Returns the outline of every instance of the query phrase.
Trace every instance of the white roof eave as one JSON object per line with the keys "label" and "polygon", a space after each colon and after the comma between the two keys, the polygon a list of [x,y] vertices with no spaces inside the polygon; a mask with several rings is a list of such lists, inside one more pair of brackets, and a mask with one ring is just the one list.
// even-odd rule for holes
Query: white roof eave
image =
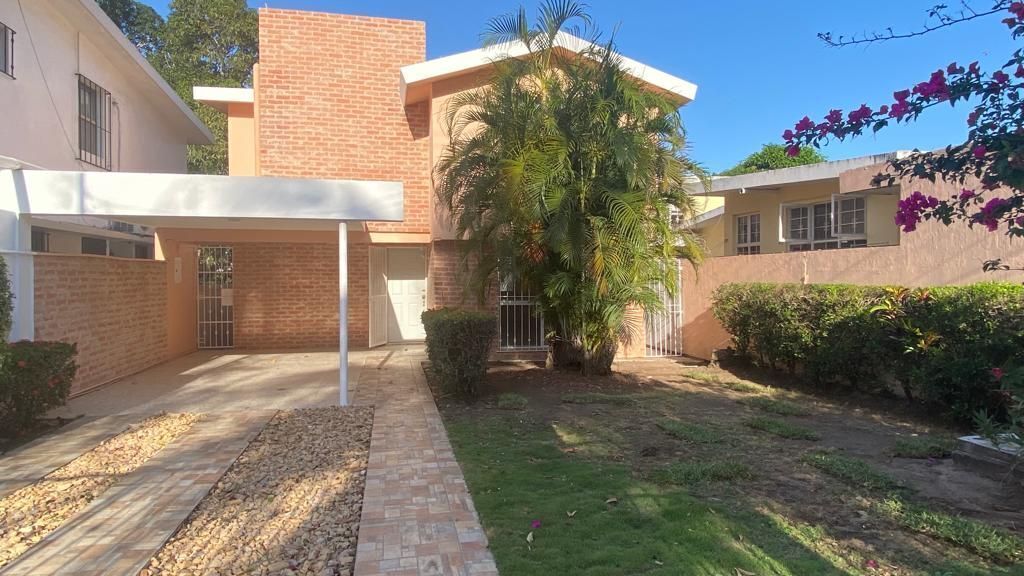
{"label": "white roof eave", "polygon": [[[402,67],[400,92],[405,102],[409,87],[426,82],[431,82],[488,66],[497,61],[512,58],[520,58],[528,53],[527,47],[521,42],[509,42],[434,59]],[[696,99],[697,85],[624,56],[620,56],[622,66],[630,74],[639,80],[676,96],[685,104]],[[556,46],[578,54],[594,46],[592,43],[561,31],[555,41]]]}

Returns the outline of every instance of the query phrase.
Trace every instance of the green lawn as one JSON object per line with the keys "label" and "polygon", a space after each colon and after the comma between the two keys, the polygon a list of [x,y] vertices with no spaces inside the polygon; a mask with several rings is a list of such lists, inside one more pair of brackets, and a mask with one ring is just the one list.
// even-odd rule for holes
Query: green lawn
{"label": "green lawn", "polygon": [[866,576],[1024,576],[1024,566],[1005,566],[1020,560],[1024,545],[1018,535],[960,515],[946,503],[934,506],[891,475],[916,462],[891,456],[898,439],[920,432],[911,426],[865,428],[870,419],[848,414],[839,419],[802,394],[790,392],[784,401],[750,402],[749,393],[713,383],[737,381],[705,369],[708,378],[684,380],[673,387],[634,384],[627,378],[584,381],[570,374],[511,369],[488,376],[484,398],[468,406],[448,399],[439,403],[445,424],[503,576],[646,575],[745,576],[861,575]]}
{"label": "green lawn", "polygon": [[[553,574],[577,574],[617,576],[628,574],[734,576],[737,568],[759,575],[814,575],[848,574],[808,549],[769,516],[731,506],[724,502],[712,503],[688,495],[684,490],[636,479],[626,465],[573,457],[562,452],[558,435],[551,427],[498,415],[488,419],[456,418],[445,423],[490,539],[502,576]],[[533,521],[540,520],[540,528],[531,529]],[[532,530],[533,543],[526,541]]]}

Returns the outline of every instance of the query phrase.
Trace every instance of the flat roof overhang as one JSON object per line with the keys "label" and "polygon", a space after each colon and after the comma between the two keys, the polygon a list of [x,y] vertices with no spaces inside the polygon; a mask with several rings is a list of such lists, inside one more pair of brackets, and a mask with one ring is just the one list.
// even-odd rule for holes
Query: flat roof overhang
{"label": "flat roof overhang", "polygon": [[35,216],[98,216],[154,227],[303,230],[336,230],[339,222],[399,221],[403,219],[403,186],[402,182],[283,178],[141,173],[73,172],[30,170],[0,170],[0,210]]}

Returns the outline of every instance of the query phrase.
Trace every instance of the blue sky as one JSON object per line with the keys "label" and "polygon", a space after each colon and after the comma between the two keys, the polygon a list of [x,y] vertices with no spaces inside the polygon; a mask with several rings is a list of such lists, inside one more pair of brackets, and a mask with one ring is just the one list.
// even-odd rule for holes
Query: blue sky
{"label": "blue sky", "polygon": [[[604,32],[615,30],[618,48],[624,54],[699,85],[697,99],[682,109],[695,158],[713,171],[725,170],[764,143],[780,141],[780,133],[806,114],[819,119],[833,106],[848,110],[864,103],[874,106],[891,101],[892,92],[926,79],[932,71],[955,60],[966,64],[976,59],[990,66],[1004,63],[1015,47],[998,16],[977,20],[918,38],[843,49],[828,48],[815,37],[818,31],[845,33],[886,28],[915,29],[926,22],[926,10],[939,0],[788,0],[784,2],[736,0],[592,0],[589,11]],[[490,17],[516,9],[521,4],[533,11],[537,3],[516,1],[406,0],[248,0],[251,6],[313,10],[424,20],[427,24],[428,57],[442,56],[479,47],[479,34]],[[829,145],[823,152],[832,159],[918,147],[926,150],[964,141],[966,108],[937,110],[913,125],[888,129],[875,136]],[[165,0],[146,0],[165,13]],[[978,9],[990,6],[990,0],[973,0]]]}

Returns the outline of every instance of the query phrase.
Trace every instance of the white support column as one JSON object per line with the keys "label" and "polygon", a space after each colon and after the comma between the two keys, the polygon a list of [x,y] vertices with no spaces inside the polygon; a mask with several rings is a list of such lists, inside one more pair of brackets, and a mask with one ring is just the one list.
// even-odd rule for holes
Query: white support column
{"label": "white support column", "polygon": [[0,170],[0,254],[6,261],[14,300],[13,325],[9,335],[0,334],[0,340],[9,337],[10,341],[14,341],[34,338],[34,262],[31,250],[31,223],[29,217],[22,212],[22,208],[27,202],[20,171]]}
{"label": "white support column", "polygon": [[349,406],[348,387],[348,274],[347,265],[348,261],[347,254],[348,249],[347,236],[347,224],[343,222],[338,224],[339,274],[339,351],[340,406]]}

